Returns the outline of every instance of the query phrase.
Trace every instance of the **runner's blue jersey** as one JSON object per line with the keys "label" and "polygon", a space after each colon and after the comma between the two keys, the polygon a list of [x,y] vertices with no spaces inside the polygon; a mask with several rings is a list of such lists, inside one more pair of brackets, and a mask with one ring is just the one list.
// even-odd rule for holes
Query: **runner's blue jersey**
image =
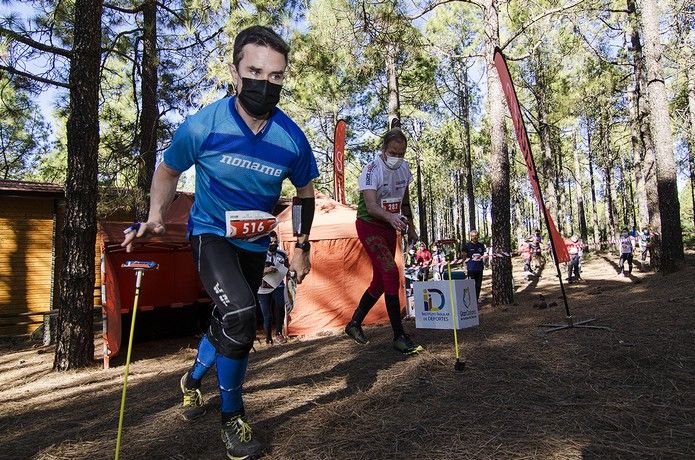
{"label": "runner's blue jersey", "polygon": [[[240,116],[234,105],[235,97],[227,97],[205,107],[190,117],[178,128],[168,149],[164,152],[163,161],[170,168],[182,172],[195,165],[196,176],[195,199],[189,217],[188,230],[192,236],[207,233],[222,236],[226,234],[225,211],[258,210],[271,213],[280,195],[283,180],[288,177],[295,187],[303,187],[320,174],[309,143],[301,129],[281,109],[275,109],[267,123],[259,133],[254,134]],[[258,252],[266,252],[270,238],[264,237],[252,242],[236,239],[229,240],[240,248]]]}

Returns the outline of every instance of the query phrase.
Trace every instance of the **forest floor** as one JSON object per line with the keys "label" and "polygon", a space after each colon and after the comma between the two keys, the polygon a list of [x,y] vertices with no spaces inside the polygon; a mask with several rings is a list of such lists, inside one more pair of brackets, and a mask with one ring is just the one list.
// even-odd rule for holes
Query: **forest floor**
{"label": "forest floor", "polygon": [[[547,334],[540,324],[566,321],[558,281],[548,266],[540,279],[525,282],[515,259],[516,305],[501,308],[490,306],[490,279],[486,271],[479,325],[458,334],[466,366],[462,372],[455,372],[452,332],[415,329],[414,322],[406,322],[406,329],[427,351],[407,358],[392,351],[390,326],[366,328],[371,344],[360,347],[341,334],[296,338],[283,345],[257,347],[251,354],[245,393],[246,412],[256,435],[267,447],[266,459],[336,459],[661,458],[695,459],[695,253],[689,251],[680,272],[665,276],[635,269],[631,278],[616,277],[617,256],[597,254],[585,261],[582,276],[586,281],[565,286],[575,319],[597,318],[593,324],[608,326],[614,330],[574,329]],[[53,350],[25,342],[0,344],[0,459],[105,459],[114,454],[124,365],[122,358],[106,370],[98,368],[60,373],[52,372]],[[209,413],[196,422],[185,422],[177,412],[180,401],[179,379],[194,359],[198,338],[192,336],[136,342],[130,369],[121,456],[132,459],[172,459],[225,458],[219,434],[219,399],[212,374],[202,383]],[[539,310],[540,294],[550,306]]]}

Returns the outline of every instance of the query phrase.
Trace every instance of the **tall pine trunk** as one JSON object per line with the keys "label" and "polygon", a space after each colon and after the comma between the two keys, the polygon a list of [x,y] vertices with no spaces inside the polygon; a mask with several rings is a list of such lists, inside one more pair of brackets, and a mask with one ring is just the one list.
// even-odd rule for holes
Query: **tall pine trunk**
{"label": "tall pine trunk", "polygon": [[575,131],[574,142],[574,165],[576,188],[575,186],[577,201],[577,217],[580,235],[584,242],[588,241],[588,234],[584,201],[584,187],[583,172],[581,168],[580,158],[576,140],[577,135]]}
{"label": "tall pine trunk", "polygon": [[385,59],[387,79],[387,89],[388,95],[387,99],[388,117],[388,124],[389,128],[393,128],[393,119],[400,119],[400,109],[399,94],[397,70],[396,65],[397,49],[395,43],[387,43],[386,46]]}
{"label": "tall pine trunk", "polygon": [[636,17],[634,0],[627,0],[627,8],[629,15],[630,46],[627,51],[632,53],[633,86],[628,95],[631,142],[633,156],[637,207],[639,216],[638,220],[640,229],[646,227],[649,222],[649,212],[647,202],[647,192],[645,183],[644,164],[646,157],[646,150],[641,138],[641,111],[640,107],[643,103],[641,84],[643,63],[638,25]]}
{"label": "tall pine trunk", "polygon": [[99,138],[99,124],[98,97],[100,78],[101,40],[101,19],[103,4],[101,0],[76,0],[74,7],[74,41],[69,73],[70,91],[69,114],[67,124],[68,165],[66,183],[66,213],[63,234],[63,250],[57,326],[58,333],[54,364],[55,370],[65,370],[88,366],[94,362],[93,314],[93,298],[95,278],[95,254],[98,156]]}
{"label": "tall pine trunk", "polygon": [[[686,65],[685,69],[688,86],[689,139],[688,143],[689,155],[689,165],[690,179],[691,195],[693,215],[693,224],[695,230],[695,73],[691,67]],[[692,41],[694,38],[695,32],[691,29],[688,35],[687,44],[688,42],[688,63],[692,64],[691,60],[695,57],[692,46]]]}
{"label": "tall pine trunk", "polygon": [[592,128],[591,121],[587,118],[587,134],[588,156],[589,170],[590,186],[592,209],[593,242],[595,250],[599,248],[600,240],[600,231],[598,214],[594,172],[594,165],[592,147],[591,138],[592,140]]}
{"label": "tall pine trunk", "polygon": [[476,229],[476,213],[472,167],[471,137],[470,122],[470,108],[471,104],[470,89],[468,82],[468,73],[464,62],[463,67],[463,102],[464,142],[464,165],[466,184],[466,191],[469,219],[469,229]]}
{"label": "tall pine trunk", "polygon": [[420,240],[427,242],[428,241],[427,232],[428,234],[427,217],[427,213],[425,199],[423,195],[423,190],[421,164],[420,152],[416,151],[416,165],[417,187],[418,209]]}
{"label": "tall pine trunk", "polygon": [[[510,167],[509,158],[506,141],[505,122],[506,110],[504,103],[504,97],[500,81],[493,61],[494,49],[499,43],[498,0],[487,0],[485,7],[486,35],[488,40],[486,54],[487,64],[488,101],[490,108],[491,138],[491,161],[490,165],[492,188],[491,228],[492,232],[492,247],[495,252],[511,252],[510,197],[510,185],[509,181]],[[512,265],[509,257],[495,257],[492,261],[492,282],[493,304],[498,305],[504,305],[513,303]]]}
{"label": "tall pine trunk", "polygon": [[657,186],[654,143],[652,139],[651,129],[649,120],[650,116],[649,102],[646,94],[647,88],[647,73],[645,67],[643,52],[639,31],[640,27],[639,21],[634,0],[627,0],[627,9],[631,32],[631,43],[633,54],[633,62],[636,84],[635,88],[636,94],[637,112],[640,144],[643,150],[643,154],[639,168],[643,177],[646,200],[646,211],[648,226],[652,231],[652,239],[654,243],[651,254],[651,266],[656,267],[660,266],[661,252],[658,232],[661,226]]}
{"label": "tall pine trunk", "polygon": [[141,87],[142,109],[140,117],[140,161],[137,178],[139,194],[136,207],[136,219],[145,222],[148,212],[149,192],[156,163],[158,124],[159,116],[157,91],[158,85],[158,67],[159,63],[157,41],[157,5],[155,0],[145,0],[143,6],[143,34],[142,39],[143,47],[141,81]]}
{"label": "tall pine trunk", "polygon": [[655,147],[657,186],[661,223],[661,259],[658,269],[664,272],[676,271],[676,261],[684,257],[682,233],[680,219],[680,207],[677,188],[676,165],[674,156],[673,143],[667,94],[664,80],[661,60],[662,56],[659,28],[659,11],[655,0],[642,0],[642,21],[645,45],[644,50],[648,84],[647,91],[649,100],[651,128]]}

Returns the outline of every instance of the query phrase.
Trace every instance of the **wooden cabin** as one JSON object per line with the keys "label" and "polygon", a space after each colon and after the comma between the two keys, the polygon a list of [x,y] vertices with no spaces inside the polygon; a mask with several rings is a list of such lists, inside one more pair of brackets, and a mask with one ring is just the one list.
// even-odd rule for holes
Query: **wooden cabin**
{"label": "wooden cabin", "polygon": [[57,229],[62,228],[64,212],[64,191],[62,185],[15,181],[0,181],[0,336],[26,334],[31,332],[42,323],[43,317],[40,313],[53,309],[57,299],[58,274],[56,269],[59,265],[60,249],[60,240]]}

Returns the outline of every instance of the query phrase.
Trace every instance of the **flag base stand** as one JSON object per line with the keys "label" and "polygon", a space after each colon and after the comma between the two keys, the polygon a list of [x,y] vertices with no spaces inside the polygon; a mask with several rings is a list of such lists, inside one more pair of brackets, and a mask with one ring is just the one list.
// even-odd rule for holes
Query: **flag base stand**
{"label": "flag base stand", "polygon": [[566,316],[566,324],[542,324],[537,327],[551,328],[546,331],[546,334],[562,330],[577,328],[592,329],[597,329],[602,330],[613,331],[613,329],[609,327],[605,326],[591,325],[586,324],[596,320],[596,318],[593,318],[576,322],[575,323],[572,316]]}

